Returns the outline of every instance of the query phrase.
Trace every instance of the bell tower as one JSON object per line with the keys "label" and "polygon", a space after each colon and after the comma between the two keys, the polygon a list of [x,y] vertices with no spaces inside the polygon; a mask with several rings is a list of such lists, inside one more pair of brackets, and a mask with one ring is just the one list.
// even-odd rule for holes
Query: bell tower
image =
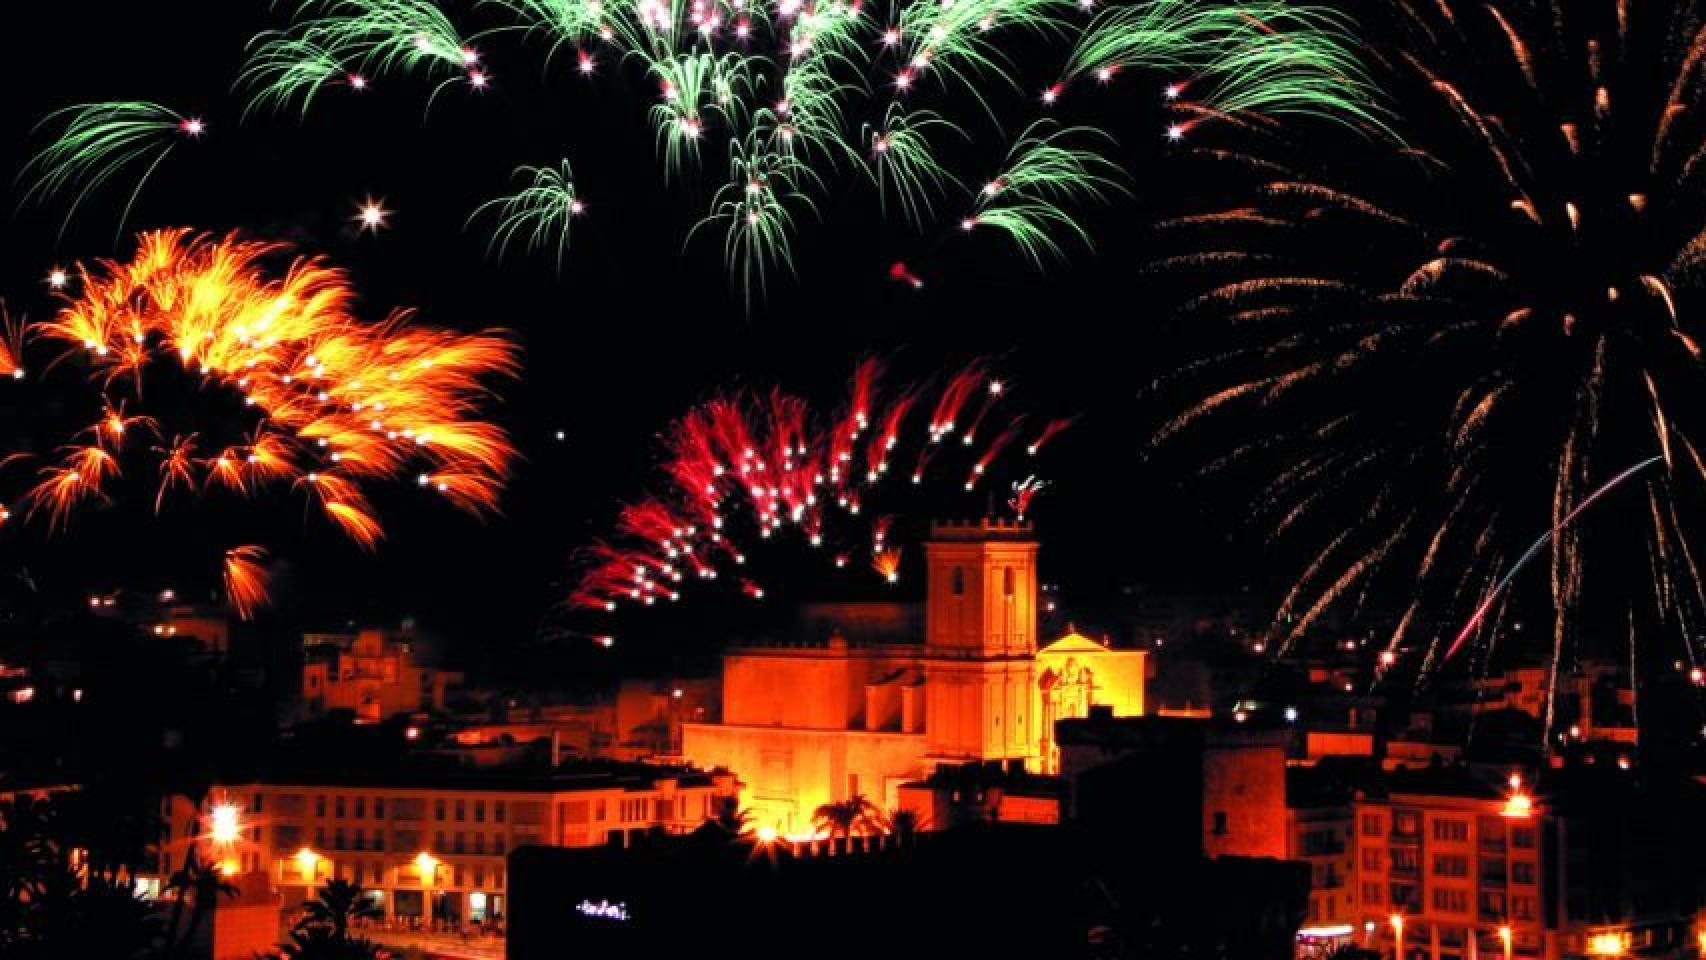
{"label": "bell tower", "polygon": [[987,518],[975,521],[934,523],[926,546],[927,572],[926,627],[926,731],[930,755],[944,759],[1036,759],[1034,660],[1037,626],[1036,541],[1032,527],[1024,522]]}

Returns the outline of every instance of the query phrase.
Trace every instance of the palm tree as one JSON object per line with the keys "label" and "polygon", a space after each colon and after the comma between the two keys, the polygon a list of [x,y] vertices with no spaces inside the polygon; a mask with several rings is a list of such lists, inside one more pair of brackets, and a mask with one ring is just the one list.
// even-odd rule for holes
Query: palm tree
{"label": "palm tree", "polygon": [[694,836],[704,839],[735,841],[753,832],[753,816],[751,810],[738,807],[738,798],[730,796],[720,799],[713,815],[694,831]]}
{"label": "palm tree", "polygon": [[337,935],[327,926],[303,926],[299,925],[279,947],[279,953],[290,960],[373,960],[380,956],[380,948],[370,940]]}
{"label": "palm tree", "polygon": [[373,917],[378,913],[371,900],[362,889],[352,882],[340,878],[329,881],[319,892],[315,899],[305,905],[303,918],[297,926],[302,927],[323,927],[330,930],[340,938],[347,938],[349,928],[354,920]]}
{"label": "palm tree", "polygon": [[[176,894],[173,911],[167,929],[174,942],[167,955],[175,955],[194,942],[220,896],[233,897],[238,893],[237,888],[228,882],[218,865],[201,857],[192,845],[186,853],[184,866],[169,878],[165,889]],[[189,924],[180,932],[180,925],[186,900],[190,906]]]}
{"label": "palm tree", "polygon": [[292,960],[371,960],[379,955],[379,946],[364,938],[350,936],[349,929],[353,920],[373,915],[374,911],[371,901],[358,885],[342,879],[334,879],[322,887],[316,898],[305,905],[304,914],[292,930],[288,940],[279,946],[281,954]]}
{"label": "palm tree", "polygon": [[844,801],[821,804],[813,813],[813,824],[817,829],[828,832],[830,836],[850,837],[855,833],[880,833],[886,830],[885,819],[881,810],[862,794],[854,794]]}

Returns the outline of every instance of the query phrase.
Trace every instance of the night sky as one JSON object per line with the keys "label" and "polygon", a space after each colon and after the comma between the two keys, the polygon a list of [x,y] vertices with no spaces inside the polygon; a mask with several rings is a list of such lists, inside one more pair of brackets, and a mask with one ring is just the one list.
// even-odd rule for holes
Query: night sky
{"label": "night sky", "polygon": [[[257,2],[163,4],[6,4],[0,16],[14,82],[0,105],[0,168],[18,171],[45,139],[30,128],[52,109],[85,101],[146,98],[206,118],[209,135],[174,151],[142,194],[127,230],[176,225],[289,241],[349,269],[368,317],[405,305],[433,325],[510,328],[526,348],[521,380],[501,385],[498,412],[523,455],[500,517],[477,523],[399,483],[374,488],[389,538],[376,555],[363,555],[287,495],[264,499],[239,512],[181,505],[155,520],[148,485],[126,487],[113,510],[84,514],[52,541],[37,527],[0,545],[0,562],[56,596],[122,583],[207,591],[221,550],[238,530],[264,537],[290,569],[277,617],[289,623],[411,615],[489,657],[536,638],[565,594],[575,550],[609,528],[619,504],[657,483],[658,432],[700,398],[729,387],[780,385],[834,409],[858,356],[887,356],[897,378],[924,380],[986,355],[1013,388],[1013,409],[1081,419],[1037,469],[1052,485],[1033,510],[1044,537],[1044,576],[1087,610],[1132,582],[1229,591],[1243,586],[1264,539],[1239,525],[1242,504],[1199,490],[1189,457],[1144,458],[1144,440],[1179,407],[1150,386],[1192,344],[1167,317],[1177,294],[1143,273],[1155,218],[1203,188],[1165,142],[1158,98],[1140,82],[1088,95],[1076,109],[1113,133],[1132,196],[1083,215],[1097,246],[1039,274],[995,236],[960,234],[956,199],[921,234],[877,214],[874,193],[842,175],[821,205],[821,222],[802,221],[795,277],[779,276],[749,314],[723,268],[720,236],[683,241],[723,173],[720,154],[708,153],[703,176],[668,185],[644,115],[651,93],[639,77],[581,79],[565,61],[542,71],[543,47],[500,37],[481,43],[494,83],[483,95],[455,85],[423,117],[431,81],[395,74],[361,95],[329,90],[308,117],[241,114],[242,98],[231,93],[247,40],[288,13]],[[474,206],[509,189],[508,171],[519,164],[551,164],[568,155],[588,204],[560,274],[548,257],[487,257],[484,234],[463,227]],[[43,278],[52,265],[131,253],[130,239],[113,235],[122,190],[101,193],[60,238],[57,209],[18,208],[12,184],[0,292],[13,311],[40,320],[54,309]],[[0,387],[0,422],[28,449],[42,445],[41,419],[93,414],[97,396],[58,370],[45,382]],[[672,617],[627,614],[611,625],[571,619],[572,626],[693,649],[728,631],[716,600],[692,592]],[[778,599],[837,594],[837,587],[796,561],[806,548],[785,542],[754,554],[755,571],[778,586]],[[167,384],[146,403],[161,418],[228,416],[222,398]],[[959,494],[950,481],[940,499],[900,498],[903,529],[926,516],[982,513],[987,496]],[[384,232],[363,235],[350,220],[367,195],[394,211]],[[887,277],[891,262],[904,260],[927,284],[918,292]],[[1015,93],[1014,117],[1035,117],[1035,104]]]}

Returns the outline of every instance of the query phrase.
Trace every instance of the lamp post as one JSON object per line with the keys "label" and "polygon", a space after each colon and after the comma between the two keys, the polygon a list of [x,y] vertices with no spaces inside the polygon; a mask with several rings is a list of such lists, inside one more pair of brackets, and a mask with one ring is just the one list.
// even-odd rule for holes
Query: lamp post
{"label": "lamp post", "polygon": [[1389,921],[1394,933],[1394,960],[1404,960],[1404,917],[1400,914],[1394,913],[1390,916]]}
{"label": "lamp post", "polygon": [[1503,925],[1498,928],[1497,933],[1502,945],[1503,960],[1512,960],[1513,944],[1513,932],[1511,927],[1507,925]]}

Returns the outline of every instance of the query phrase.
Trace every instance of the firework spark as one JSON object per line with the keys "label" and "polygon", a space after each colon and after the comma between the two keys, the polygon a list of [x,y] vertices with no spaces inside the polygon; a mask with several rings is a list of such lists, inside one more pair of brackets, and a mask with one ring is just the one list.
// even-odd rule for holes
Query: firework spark
{"label": "firework spark", "polygon": [[62,234],[85,201],[108,182],[128,174],[134,176],[116,226],[121,231],[148,179],[180,142],[201,137],[207,129],[202,118],[183,115],[160,104],[143,101],[120,101],[74,105],[51,113],[42,124],[59,130],[52,141],[32,158],[24,172],[32,180],[24,195],[25,202],[45,203],[66,198],[61,225]]}
{"label": "firework spark", "polygon": [[266,567],[269,554],[263,547],[248,545],[226,550],[223,577],[226,596],[234,612],[243,620],[251,620],[258,609],[270,603],[270,574]]}
{"label": "firework spark", "polygon": [[678,599],[686,581],[715,581],[725,570],[746,565],[747,537],[770,540],[792,531],[811,548],[824,548],[832,566],[845,570],[855,545],[868,541],[871,556],[885,579],[898,579],[899,549],[891,540],[892,514],[858,522],[868,500],[883,493],[891,461],[914,447],[920,452],[920,482],[929,451],[969,450],[972,477],[988,473],[1017,435],[1017,422],[984,444],[943,444],[976,396],[985,396],[985,406],[1000,394],[983,363],[976,361],[943,382],[926,424],[917,414],[923,392],[913,385],[882,386],[878,362],[866,359],[855,370],[846,407],[826,420],[813,417],[805,400],[778,391],[715,397],[671,425],[663,471],[671,480],[670,490],[626,506],[617,521],[618,545],[598,544],[585,551],[585,571],[569,601],[574,607],[609,611],[625,604],[649,605]]}
{"label": "firework spark", "polygon": [[[202,237],[180,230],[142,234],[134,259],[82,271],[79,296],[67,300],[56,317],[31,328],[37,339],[60,347],[59,362],[77,357],[91,381],[110,387],[127,381],[141,400],[143,378],[159,363],[173,364],[207,387],[232,393],[255,418],[242,441],[197,457],[207,446],[193,433],[145,447],[157,458],[156,512],[171,493],[214,486],[247,496],[284,488],[305,489],[335,525],[368,547],[384,533],[368,499],[368,485],[418,473],[449,503],[475,514],[493,511],[513,454],[504,431],[480,418],[489,379],[516,371],[514,345],[496,334],[469,335],[423,327],[402,311],[374,324],[348,312],[355,293],[342,273],[313,258],[298,258],[280,278],[268,278],[264,262],[283,251],[277,244]],[[138,432],[161,437],[156,419],[109,401],[82,443],[63,447],[22,500],[59,530],[79,505],[108,500],[107,484],[120,475],[119,456],[140,447],[127,441]]]}
{"label": "firework spark", "polygon": [[[1673,638],[1690,664],[1706,618],[1695,518],[1705,474],[1689,399],[1706,381],[1696,334],[1679,307],[1701,292],[1706,200],[1696,169],[1706,146],[1697,74],[1706,46],[1699,2],[1644,7],[1602,0],[1563,7],[1388,0],[1365,19],[1410,145],[1371,151],[1368,140],[1347,144],[1332,172],[1255,126],[1229,127],[1231,146],[1204,144],[1204,155],[1230,162],[1227,183],[1250,182],[1237,200],[1164,225],[1183,250],[1158,266],[1212,277],[1191,307],[1229,322],[1238,349],[1186,371],[1200,400],[1159,431],[1159,439],[1237,416],[1261,433],[1213,462],[1214,473],[1258,476],[1259,517],[1281,536],[1311,543],[1308,563],[1280,608],[1284,652],[1336,603],[1365,595],[1386,575],[1412,598],[1384,650],[1394,661],[1410,650],[1423,677],[1465,642],[1466,634],[1422,626],[1468,620],[1473,629],[1510,603],[1509,579],[1539,549],[1550,546],[1551,668],[1554,679],[1584,647],[1582,622],[1644,623]],[[1606,488],[1589,484],[1601,463],[1628,463],[1653,448],[1662,452],[1638,510],[1622,497],[1600,510],[1634,514],[1594,521],[1591,538],[1573,519]],[[1652,571],[1652,597],[1584,589],[1630,563]]]}
{"label": "firework spark", "polygon": [[[968,125],[913,101],[929,95],[968,97],[993,118],[992,88],[1014,85],[1014,45],[1058,40],[1066,76],[1046,100],[1053,101],[1080,72],[1108,81],[1117,70],[1192,78],[1174,85],[1181,126],[1221,117],[1234,123],[1303,113],[1371,127],[1380,116],[1376,93],[1357,60],[1357,44],[1343,19],[1322,8],[1264,0],[1234,8],[1206,0],[1144,0],[1085,19],[1063,0],[903,0],[760,4],[692,0],[610,3],[605,0],[490,0],[500,20],[488,33],[544,42],[548,62],[568,62],[580,77],[596,78],[601,63],[632,63],[656,93],[648,112],[668,179],[686,178],[715,147],[727,156],[726,177],[693,234],[719,232],[730,275],[751,303],[776,272],[793,270],[794,236],[846,170],[875,187],[879,204],[918,226],[935,217],[937,196],[963,182],[938,156],[944,139],[969,140]],[[458,78],[482,89],[490,76],[440,4],[427,0],[299,0],[289,26],[257,36],[241,80],[256,107],[308,109],[324,87],[394,71],[444,75],[432,97]],[[1103,143],[1067,148],[1033,128],[1018,139],[979,145],[993,154],[1012,147],[1007,177],[1014,185],[999,198],[977,194],[965,223],[1004,231],[1034,260],[1061,250],[1057,234],[1083,234],[1063,204],[1102,197],[1110,187]],[[523,167],[534,186],[496,202],[498,247],[518,233],[560,255],[567,233],[568,173]]]}

